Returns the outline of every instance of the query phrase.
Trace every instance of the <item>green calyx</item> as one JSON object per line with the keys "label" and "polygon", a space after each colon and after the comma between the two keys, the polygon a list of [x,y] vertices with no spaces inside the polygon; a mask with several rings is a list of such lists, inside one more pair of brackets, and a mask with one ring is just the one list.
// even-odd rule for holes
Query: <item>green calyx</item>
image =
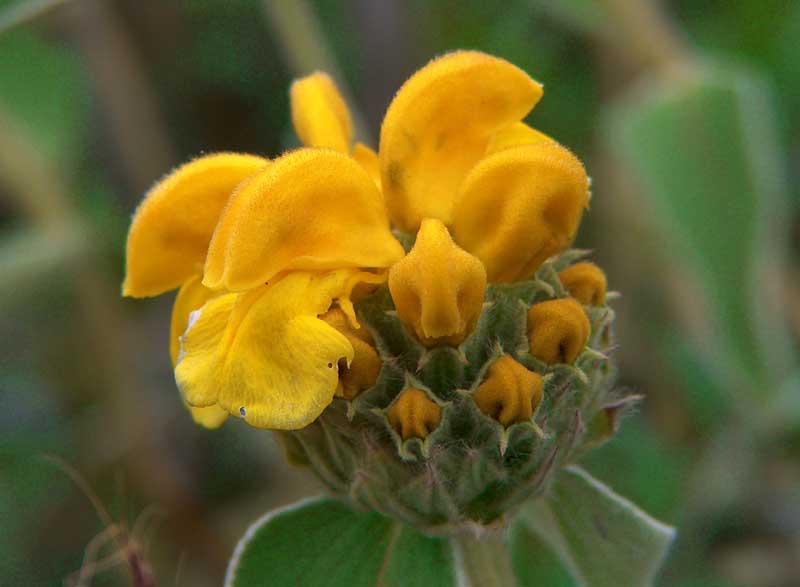
{"label": "green calyx", "polygon": [[[573,462],[579,454],[602,443],[616,432],[620,413],[637,398],[624,398],[613,390],[615,367],[609,356],[613,346],[613,310],[605,304],[584,307],[592,328],[587,344],[573,364],[548,365],[531,355],[528,334],[528,310],[533,304],[569,296],[557,273],[581,257],[581,251],[569,251],[543,265],[531,281],[489,285],[478,325],[459,347],[424,348],[397,316],[387,287],[382,287],[356,305],[358,320],[371,333],[383,364],[376,383],[352,400],[336,398],[315,422],[301,430],[277,433],[291,463],[307,465],[334,495],[343,497],[356,507],[379,512],[433,534],[450,534],[472,527],[503,525],[507,515],[529,498],[544,493],[555,471]],[[505,354],[542,378],[543,391],[531,419],[505,426],[479,409],[472,394],[485,380],[491,364]],[[411,388],[423,391],[441,417],[425,437],[402,438],[387,416],[403,390]]]}

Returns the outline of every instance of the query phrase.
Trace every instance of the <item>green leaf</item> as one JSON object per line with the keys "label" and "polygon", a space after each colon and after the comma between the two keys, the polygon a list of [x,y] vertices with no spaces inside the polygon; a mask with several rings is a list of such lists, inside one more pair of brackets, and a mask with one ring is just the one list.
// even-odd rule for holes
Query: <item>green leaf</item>
{"label": "green leaf", "polygon": [[36,145],[43,151],[45,156],[68,161],[81,151],[80,146],[86,126],[85,119],[89,104],[87,86],[77,57],[67,48],[46,43],[33,33],[26,30],[16,30],[0,37],[0,54],[4,56],[0,63],[0,106],[35,139]]}
{"label": "green leaf", "polygon": [[342,502],[327,498],[318,498],[305,501],[267,514],[252,525],[237,546],[228,568],[225,587],[276,586],[295,585],[337,587],[399,587],[403,585],[448,586],[456,585],[452,548],[447,540],[428,537],[410,528],[374,512],[364,513],[355,512]]}
{"label": "green leaf", "polygon": [[532,502],[521,511],[521,520],[553,548],[580,584],[586,587],[645,587],[651,585],[673,539],[676,531],[654,519],[579,468],[570,466],[560,473],[549,496]]}
{"label": "green leaf", "polygon": [[522,521],[518,520],[510,527],[509,538],[509,546],[514,572],[518,585],[522,586],[535,585],[550,587],[569,587],[573,586],[573,580],[565,570],[559,559],[555,556],[545,542]]}
{"label": "green leaf", "polygon": [[789,369],[788,340],[782,306],[774,302],[777,278],[787,247],[786,207],[788,200],[783,168],[785,157],[777,142],[769,89],[761,79],[747,71],[710,64],[684,76],[650,84],[616,107],[611,118],[612,144],[630,166],[634,178],[643,189],[642,196],[651,199],[656,219],[677,248],[670,256],[678,262],[689,261],[705,295],[718,338],[712,346],[726,362],[721,370],[731,375],[731,380],[748,380],[753,388],[773,389]]}

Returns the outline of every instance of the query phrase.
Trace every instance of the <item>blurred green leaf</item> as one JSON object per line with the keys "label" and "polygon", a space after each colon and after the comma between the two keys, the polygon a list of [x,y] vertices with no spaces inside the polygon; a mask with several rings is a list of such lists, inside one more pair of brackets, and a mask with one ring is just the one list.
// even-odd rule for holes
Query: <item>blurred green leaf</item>
{"label": "blurred green leaf", "polygon": [[784,157],[776,141],[773,114],[764,82],[744,70],[710,66],[681,78],[651,85],[614,108],[611,119],[613,145],[630,166],[644,189],[642,195],[652,199],[657,218],[678,246],[674,257],[685,257],[693,264],[699,280],[706,290],[717,333],[720,355],[728,358],[725,369],[733,381],[742,377],[754,386],[773,387],[787,373],[789,344],[780,310],[767,303],[767,285],[774,286],[774,271],[786,246],[786,232],[782,224],[787,197],[782,168]]}
{"label": "blurred green leaf", "polygon": [[0,575],[4,584],[33,586],[53,584],[61,579],[61,574],[65,568],[76,568],[83,545],[78,545],[71,553],[53,552],[45,556],[32,556],[32,553],[41,554],[41,536],[71,488],[68,477],[41,458],[43,453],[49,452],[73,457],[75,444],[71,433],[70,422],[65,419],[62,409],[45,381],[30,373],[25,376],[15,376],[0,370],[0,521]]}
{"label": "blurred green leaf", "polygon": [[76,57],[67,49],[46,43],[27,30],[19,30],[0,36],[0,104],[21,124],[30,132],[47,156],[54,157],[74,156],[74,149],[82,134],[88,103],[88,92],[80,65]]}
{"label": "blurred green leaf", "polygon": [[532,502],[521,511],[522,520],[555,550],[579,582],[586,587],[643,587],[651,585],[675,535],[674,530],[649,516],[629,501],[619,496],[578,467],[569,467],[563,471],[557,479],[549,496]]}
{"label": "blurred green leaf", "polygon": [[668,361],[682,395],[687,414],[695,425],[705,436],[728,424],[733,405],[727,391],[710,368],[708,362],[702,360],[702,349],[697,348],[697,344],[670,327],[666,327],[663,339],[659,342],[662,356]]}
{"label": "blurred green leaf", "polygon": [[597,0],[560,0],[556,2],[548,1],[534,1],[532,5],[568,26],[585,33],[596,33],[608,26],[608,19],[605,12]]}
{"label": "blurred green leaf", "polygon": [[305,587],[373,587],[400,587],[404,585],[447,586],[455,584],[452,550],[447,540],[428,537],[374,512],[356,513],[340,501],[327,498],[306,501],[268,514],[251,526],[237,547],[228,570],[226,585],[230,587],[301,585]]}

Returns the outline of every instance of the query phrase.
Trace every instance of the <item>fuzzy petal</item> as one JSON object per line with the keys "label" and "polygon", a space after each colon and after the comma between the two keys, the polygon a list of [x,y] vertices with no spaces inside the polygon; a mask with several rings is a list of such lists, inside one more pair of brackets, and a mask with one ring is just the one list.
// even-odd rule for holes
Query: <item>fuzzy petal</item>
{"label": "fuzzy petal", "polygon": [[520,69],[504,60],[475,51],[458,51],[434,60],[417,72],[403,85],[390,105],[383,123],[379,150],[383,185],[391,218],[400,229],[409,232],[416,230],[424,217],[438,218],[448,225],[451,221],[453,202],[462,179],[484,154],[492,134],[512,123],[520,120],[535,106],[542,94],[542,87]]}
{"label": "fuzzy petal", "polygon": [[364,167],[375,182],[379,189],[381,188],[380,165],[377,153],[369,147],[361,143],[356,143],[353,148],[351,155],[356,161]]}
{"label": "fuzzy petal", "polygon": [[254,427],[276,429],[299,429],[313,421],[332,400],[337,389],[339,361],[343,359],[349,364],[354,358],[354,348],[345,336],[318,317],[330,307],[332,300],[343,295],[356,272],[352,269],[325,273],[291,272],[270,285],[261,287],[242,294],[224,294],[208,301],[184,336],[184,354],[176,369],[176,379],[187,401],[194,406],[219,405],[230,413],[241,417]]}
{"label": "fuzzy petal", "polygon": [[191,313],[199,309],[210,299],[219,295],[201,284],[201,275],[196,275],[187,281],[179,290],[173,305],[170,332],[170,357],[174,368],[177,364],[180,352],[181,338],[187,328]]}
{"label": "fuzzy petal", "polygon": [[303,144],[310,147],[321,147],[330,148],[345,153],[349,152],[352,133],[352,124],[349,111],[333,80],[326,73],[317,72],[293,82],[290,90],[291,112],[292,120],[296,131]]}
{"label": "fuzzy petal", "polygon": [[370,268],[386,268],[401,258],[405,252],[390,231],[381,195],[365,170],[350,157],[330,150],[316,149],[301,149],[278,158],[261,173],[253,177],[237,191],[223,214],[209,248],[203,283],[209,288],[242,291],[264,284],[284,270],[327,270],[353,267]]}
{"label": "fuzzy petal", "polygon": [[136,211],[128,235],[126,254],[126,274],[122,293],[127,296],[140,297],[154,296],[178,287],[202,269],[210,239],[225,204],[238,184],[268,164],[266,159],[250,155],[230,153],[219,153],[201,157],[181,166],[155,185],[148,193]]}
{"label": "fuzzy petal", "polygon": [[543,143],[555,143],[554,139],[522,122],[517,122],[500,130],[493,135],[486,149],[486,156],[490,155],[507,148],[528,145]]}
{"label": "fuzzy petal", "polygon": [[[173,369],[179,360],[181,342],[180,340],[188,325],[191,313],[199,309],[210,299],[216,296],[215,292],[204,287],[201,283],[201,277],[197,275],[185,283],[179,291],[173,306],[170,337],[170,353]],[[216,405],[205,407],[193,407],[187,405],[195,422],[207,428],[217,428],[222,425],[228,416],[227,412]]]}
{"label": "fuzzy petal", "polygon": [[503,149],[481,161],[465,180],[454,211],[453,232],[456,242],[484,262],[489,282],[511,282],[527,278],[549,257],[570,244],[577,230],[583,211],[589,200],[589,180],[581,163],[571,152],[556,143],[541,142],[537,144]]}

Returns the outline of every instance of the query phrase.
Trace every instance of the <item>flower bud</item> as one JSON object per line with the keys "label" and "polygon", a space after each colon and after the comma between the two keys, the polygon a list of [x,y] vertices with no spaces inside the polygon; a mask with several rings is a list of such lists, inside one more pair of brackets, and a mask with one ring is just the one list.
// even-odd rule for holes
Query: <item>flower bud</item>
{"label": "flower bud", "polygon": [[389,288],[399,316],[407,326],[411,327],[419,340],[426,346],[441,344],[459,345],[474,328],[482,308],[486,283],[486,273],[480,261],[456,245],[444,224],[438,220],[425,218],[418,233],[416,242],[410,253],[391,268],[389,275]]}
{"label": "flower bud", "polygon": [[442,409],[438,404],[430,399],[424,391],[416,388],[406,388],[388,410],[388,419],[390,424],[404,441],[414,437],[424,439],[440,424]]}
{"label": "flower bud", "polygon": [[353,327],[346,315],[340,308],[333,308],[319,318],[324,321],[344,335],[354,348],[354,357],[349,366],[340,361],[339,368],[339,383],[337,388],[336,395],[349,400],[353,399],[363,391],[373,386],[379,374],[382,362],[374,347],[374,342],[369,332],[363,326],[357,329]]}
{"label": "flower bud", "polygon": [[479,409],[488,416],[498,421],[506,427],[519,422],[530,421],[542,398],[542,376],[529,370],[509,356],[505,355],[496,360],[489,368],[488,375],[484,381],[475,391],[473,397]]}
{"label": "flower bud", "polygon": [[573,264],[559,273],[559,280],[569,292],[571,296],[584,305],[602,306],[605,301],[607,282],[605,274],[598,266],[593,263],[585,261]]}
{"label": "flower bud", "polygon": [[560,363],[572,364],[586,345],[592,328],[583,308],[573,297],[542,302],[533,305],[528,312],[528,336],[531,355],[549,365]]}

